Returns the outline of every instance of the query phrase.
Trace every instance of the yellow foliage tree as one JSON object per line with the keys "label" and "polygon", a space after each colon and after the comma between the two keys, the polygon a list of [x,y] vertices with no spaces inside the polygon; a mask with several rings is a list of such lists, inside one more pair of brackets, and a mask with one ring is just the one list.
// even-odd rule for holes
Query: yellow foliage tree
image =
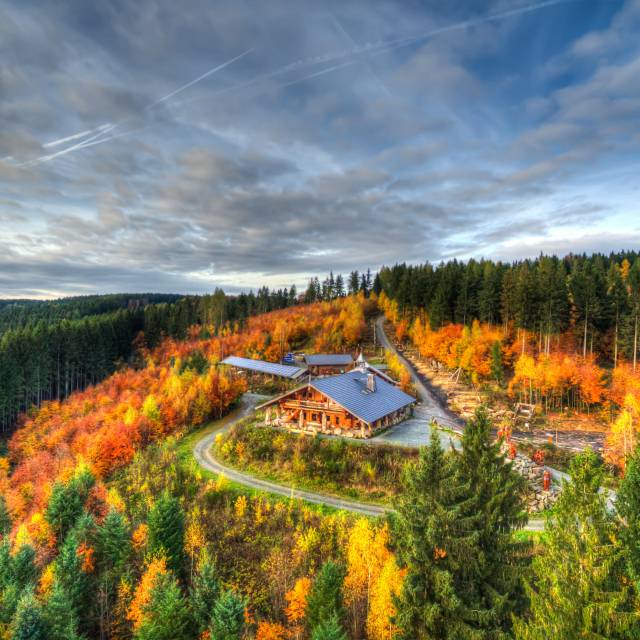
{"label": "yellow foliage tree", "polygon": [[378,578],[374,584],[371,592],[370,603],[366,624],[368,640],[392,640],[397,637],[399,630],[391,621],[396,612],[394,599],[400,592],[404,580],[405,572],[398,567],[394,556],[389,555],[383,566]]}
{"label": "yellow foliage tree", "polygon": [[605,450],[605,457],[608,461],[624,469],[625,458],[634,450],[638,441],[638,437],[640,429],[640,398],[630,393],[625,396],[623,408],[616,420],[611,426],[606,437]]}

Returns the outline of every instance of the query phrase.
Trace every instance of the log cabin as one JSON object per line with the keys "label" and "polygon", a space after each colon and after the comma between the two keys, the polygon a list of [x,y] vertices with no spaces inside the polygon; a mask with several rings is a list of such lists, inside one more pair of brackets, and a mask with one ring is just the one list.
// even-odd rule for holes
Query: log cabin
{"label": "log cabin", "polygon": [[265,424],[280,426],[299,431],[330,434],[359,438],[370,437],[380,430],[402,421],[410,416],[416,400],[374,372],[359,368],[343,374],[318,378],[309,378],[308,382],[257,407],[265,411]]}

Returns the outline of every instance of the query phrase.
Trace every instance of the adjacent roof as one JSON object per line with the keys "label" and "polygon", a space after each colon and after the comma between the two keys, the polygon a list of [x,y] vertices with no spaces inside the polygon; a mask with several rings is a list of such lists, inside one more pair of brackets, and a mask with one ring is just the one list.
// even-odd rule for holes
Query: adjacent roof
{"label": "adjacent roof", "polygon": [[347,366],[353,364],[353,357],[349,354],[314,354],[310,355],[305,355],[305,361],[308,366]]}
{"label": "adjacent roof", "polygon": [[384,372],[378,367],[373,367],[375,366],[368,364],[370,363],[365,363],[366,369],[371,372],[374,373],[388,382],[396,386],[396,381]]}
{"label": "adjacent roof", "polygon": [[229,356],[220,363],[223,364],[271,375],[294,379],[296,379],[305,373],[305,370],[298,367],[269,362],[261,360],[244,358],[235,356]]}
{"label": "adjacent roof", "polygon": [[[367,374],[358,369],[342,374],[314,379],[307,384],[328,397],[358,418],[369,424],[415,402],[415,398],[403,392],[395,386],[377,378],[375,391],[368,391],[367,386]],[[297,389],[270,400],[257,408],[258,409],[272,404],[285,396],[295,393]]]}

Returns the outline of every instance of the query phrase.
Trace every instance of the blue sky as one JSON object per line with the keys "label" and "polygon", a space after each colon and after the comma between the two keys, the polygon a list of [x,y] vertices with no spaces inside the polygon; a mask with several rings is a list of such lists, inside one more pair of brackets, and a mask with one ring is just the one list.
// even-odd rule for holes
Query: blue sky
{"label": "blue sky", "polygon": [[228,291],[305,282],[310,275],[390,264],[485,256],[512,260],[547,252],[560,254],[637,248],[640,244],[640,1],[587,0],[535,2],[521,0],[383,1],[167,1],[41,2],[0,0],[0,297],[40,297],[114,291],[204,292],[221,285]]}

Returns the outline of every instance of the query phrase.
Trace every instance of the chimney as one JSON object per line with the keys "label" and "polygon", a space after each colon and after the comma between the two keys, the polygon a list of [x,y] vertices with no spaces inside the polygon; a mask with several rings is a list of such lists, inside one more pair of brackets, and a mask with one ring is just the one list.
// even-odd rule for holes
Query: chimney
{"label": "chimney", "polygon": [[375,392],[376,390],[376,378],[375,374],[371,373],[370,372],[367,376],[367,390],[370,392]]}

